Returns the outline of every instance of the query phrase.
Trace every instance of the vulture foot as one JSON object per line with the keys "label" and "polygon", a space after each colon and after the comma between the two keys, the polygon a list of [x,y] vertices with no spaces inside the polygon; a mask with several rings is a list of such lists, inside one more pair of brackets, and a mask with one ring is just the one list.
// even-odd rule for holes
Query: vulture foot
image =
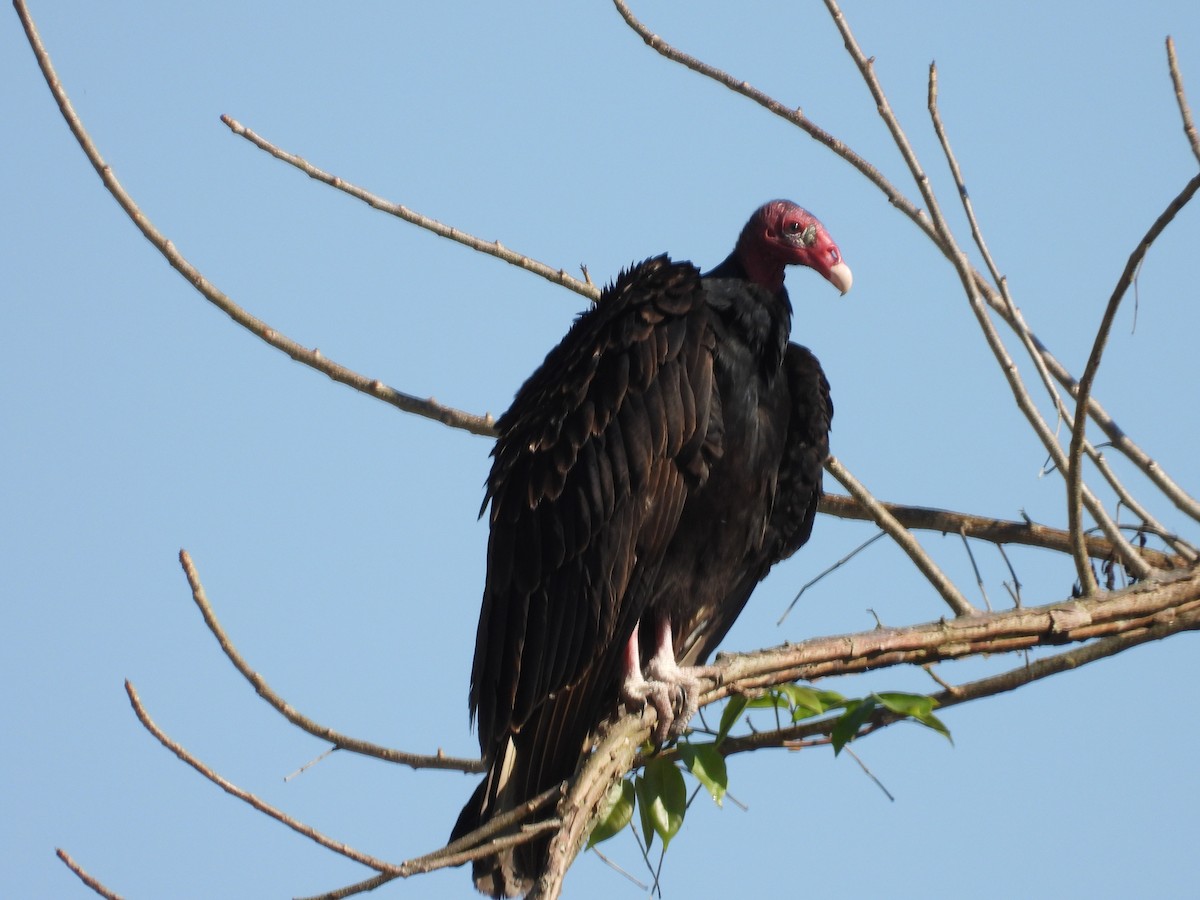
{"label": "vulture foot", "polygon": [[629,710],[639,710],[650,704],[655,710],[657,715],[657,723],[651,738],[656,746],[662,745],[669,737],[678,735],[686,724],[686,719],[676,731],[677,716],[675,711],[679,695],[676,686],[660,680],[643,678],[639,673],[623,682],[621,690],[622,699]]}
{"label": "vulture foot", "polygon": [[705,685],[704,679],[714,677],[716,670],[709,666],[679,667],[673,659],[655,658],[648,664],[645,678],[639,673],[626,678],[622,686],[622,698],[629,708],[641,708],[647,704],[651,705],[657,713],[657,724],[651,740],[659,746],[670,738],[677,738],[685,731],[691,719],[698,711],[700,693]]}

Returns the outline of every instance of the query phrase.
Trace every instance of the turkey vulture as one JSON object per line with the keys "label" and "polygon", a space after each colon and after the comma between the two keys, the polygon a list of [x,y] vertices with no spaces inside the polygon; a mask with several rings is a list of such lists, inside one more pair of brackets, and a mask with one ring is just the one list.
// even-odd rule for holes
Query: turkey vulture
{"label": "turkey vulture", "polygon": [[[812,267],[844,294],[851,288],[852,274],[820,221],[794,203],[776,199],[754,212],[728,259],[703,276],[694,265],[658,255],[622,273],[519,390],[511,407],[500,419],[483,509],[490,503],[487,569],[469,695],[488,772],[460,815],[452,835],[455,839],[572,775],[596,726],[619,704],[653,703],[660,717],[656,740],[680,733],[696,707],[697,669],[731,627],[758,581],[809,538],[819,497],[832,410],[828,386],[817,359],[805,348],[789,342],[792,309],[784,284],[784,268],[792,264]],[[544,838],[474,863],[478,890],[495,897],[525,894],[545,864],[548,842]]]}

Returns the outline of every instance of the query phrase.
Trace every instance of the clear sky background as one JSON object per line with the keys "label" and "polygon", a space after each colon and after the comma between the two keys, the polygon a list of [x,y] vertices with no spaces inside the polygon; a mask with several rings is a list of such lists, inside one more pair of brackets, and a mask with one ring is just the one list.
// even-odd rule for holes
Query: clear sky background
{"label": "clear sky background", "polygon": [[[339,840],[396,861],[440,847],[476,777],[406,769],[338,753],[285,784],[283,778],[325,749],[265,706],[225,659],[194,608],[175,555],[191,551],[219,616],[252,666],[302,712],[341,731],[412,751],[472,754],[466,697],[487,530],[477,519],[489,441],[400,413],[287,360],[206,304],[153,250],[109,197],[62,123],[11,10],[0,17],[0,105],[4,124],[0,217],[0,601],[3,605],[0,892],[13,898],[87,895],[52,853],[59,845],[126,897],[261,897],[318,893],[369,875],[228,797],[171,756],[134,719],[121,684],[130,677],[159,724],[225,776]],[[499,412],[584,305],[581,297],[372,210],[257,151],[218,122],[222,112],[345,179],[486,238],[605,282],[626,264],[664,250],[707,267],[723,259],[750,210],[775,195],[793,198],[821,216],[856,274],[846,299],[808,271],[790,274],[796,337],[821,356],[836,398],[833,450],[880,498],[1063,525],[1062,480],[1039,476],[1045,455],[1019,417],[948,265],[863,177],[788,124],[647,49],[607,3],[214,3],[33,3],[33,10],[64,83],[107,160],[147,214],[218,287],[284,333],[373,378],[475,412]],[[664,896],[1194,897],[1200,800],[1194,635],[1183,635],[991,700],[946,711],[955,745],[920,727],[896,726],[854,747],[897,799],[891,803],[845,754],[765,752],[730,760],[731,790],[750,810],[698,801],[663,865]],[[1180,128],[1162,42],[1173,34],[1194,104],[1200,105],[1200,5],[1180,3],[854,3],[845,10],[948,209],[955,197],[925,115],[926,66],[939,62],[942,110],[992,249],[1034,330],[1078,374],[1127,253],[1197,167]],[[803,109],[916,195],[830,18],[819,3],[643,2],[634,8],[662,37]],[[1192,206],[1157,243],[1117,323],[1096,392],[1112,413],[1193,495],[1200,491],[1196,417],[1200,208]],[[871,534],[871,526],[822,518],[810,545],[766,580],[724,645],[737,650],[873,627],[935,620],[945,608],[895,549],[882,543],[808,592],[781,627],[774,624],[799,587]],[[1012,555],[1030,604],[1065,598],[1075,577],[1068,558],[1020,550]],[[568,897],[645,896],[589,853],[569,875]],[[382,888],[376,897],[470,897],[468,873],[453,870]],[[828,686],[856,696],[873,689],[936,690],[924,672],[893,670]],[[960,539],[925,535],[922,540],[979,603]],[[1005,603],[1007,571],[994,548],[975,548],[993,604]],[[940,668],[944,678],[962,681],[1020,663],[1007,657]],[[625,835],[605,849],[644,879],[636,845]],[[1131,477],[1169,527],[1198,531]]]}

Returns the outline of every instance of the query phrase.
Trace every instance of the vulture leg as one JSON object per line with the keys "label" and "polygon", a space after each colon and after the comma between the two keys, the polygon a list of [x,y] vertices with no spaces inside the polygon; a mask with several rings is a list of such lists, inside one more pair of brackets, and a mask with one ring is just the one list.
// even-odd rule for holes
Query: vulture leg
{"label": "vulture leg", "polygon": [[651,680],[668,686],[674,701],[674,717],[669,728],[671,736],[677,737],[683,733],[691,719],[698,712],[698,702],[704,679],[713,677],[717,671],[714,667],[702,666],[691,666],[679,667],[673,646],[672,629],[669,617],[661,616],[656,619],[655,651],[647,666],[647,674]]}
{"label": "vulture leg", "polygon": [[629,707],[640,707],[648,703],[654,707],[658,720],[652,740],[658,746],[669,738],[681,735],[698,709],[698,701],[704,678],[712,676],[715,670],[711,667],[698,666],[680,667],[675,658],[670,620],[664,616],[656,617],[655,649],[643,676],[640,665],[639,628],[635,628],[625,649],[623,665],[622,698]]}
{"label": "vulture leg", "polygon": [[649,703],[657,712],[657,724],[651,739],[655,745],[662,745],[672,732],[675,716],[671,684],[653,678],[648,679],[643,676],[640,663],[639,623],[635,627],[625,648],[622,669],[621,698],[630,709],[640,709]]}

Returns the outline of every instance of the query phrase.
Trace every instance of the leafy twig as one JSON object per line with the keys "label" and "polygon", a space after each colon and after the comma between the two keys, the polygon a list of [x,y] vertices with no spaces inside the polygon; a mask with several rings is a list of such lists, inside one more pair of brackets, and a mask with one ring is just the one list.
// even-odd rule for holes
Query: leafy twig
{"label": "leafy twig", "polygon": [[[929,671],[945,689],[933,695],[940,709],[1004,693],[1061,672],[1073,670],[1148,642],[1158,640],[1180,631],[1200,629],[1200,606],[1193,602],[1187,608],[1121,633],[1111,635],[1054,655],[1023,664],[1003,673],[960,685],[949,685]],[[727,756],[773,747],[813,746],[826,743],[837,718],[810,719],[775,731],[756,731],[743,735],[728,736],[720,746],[720,752]],[[903,719],[887,710],[878,710],[857,733],[858,738]]]}

